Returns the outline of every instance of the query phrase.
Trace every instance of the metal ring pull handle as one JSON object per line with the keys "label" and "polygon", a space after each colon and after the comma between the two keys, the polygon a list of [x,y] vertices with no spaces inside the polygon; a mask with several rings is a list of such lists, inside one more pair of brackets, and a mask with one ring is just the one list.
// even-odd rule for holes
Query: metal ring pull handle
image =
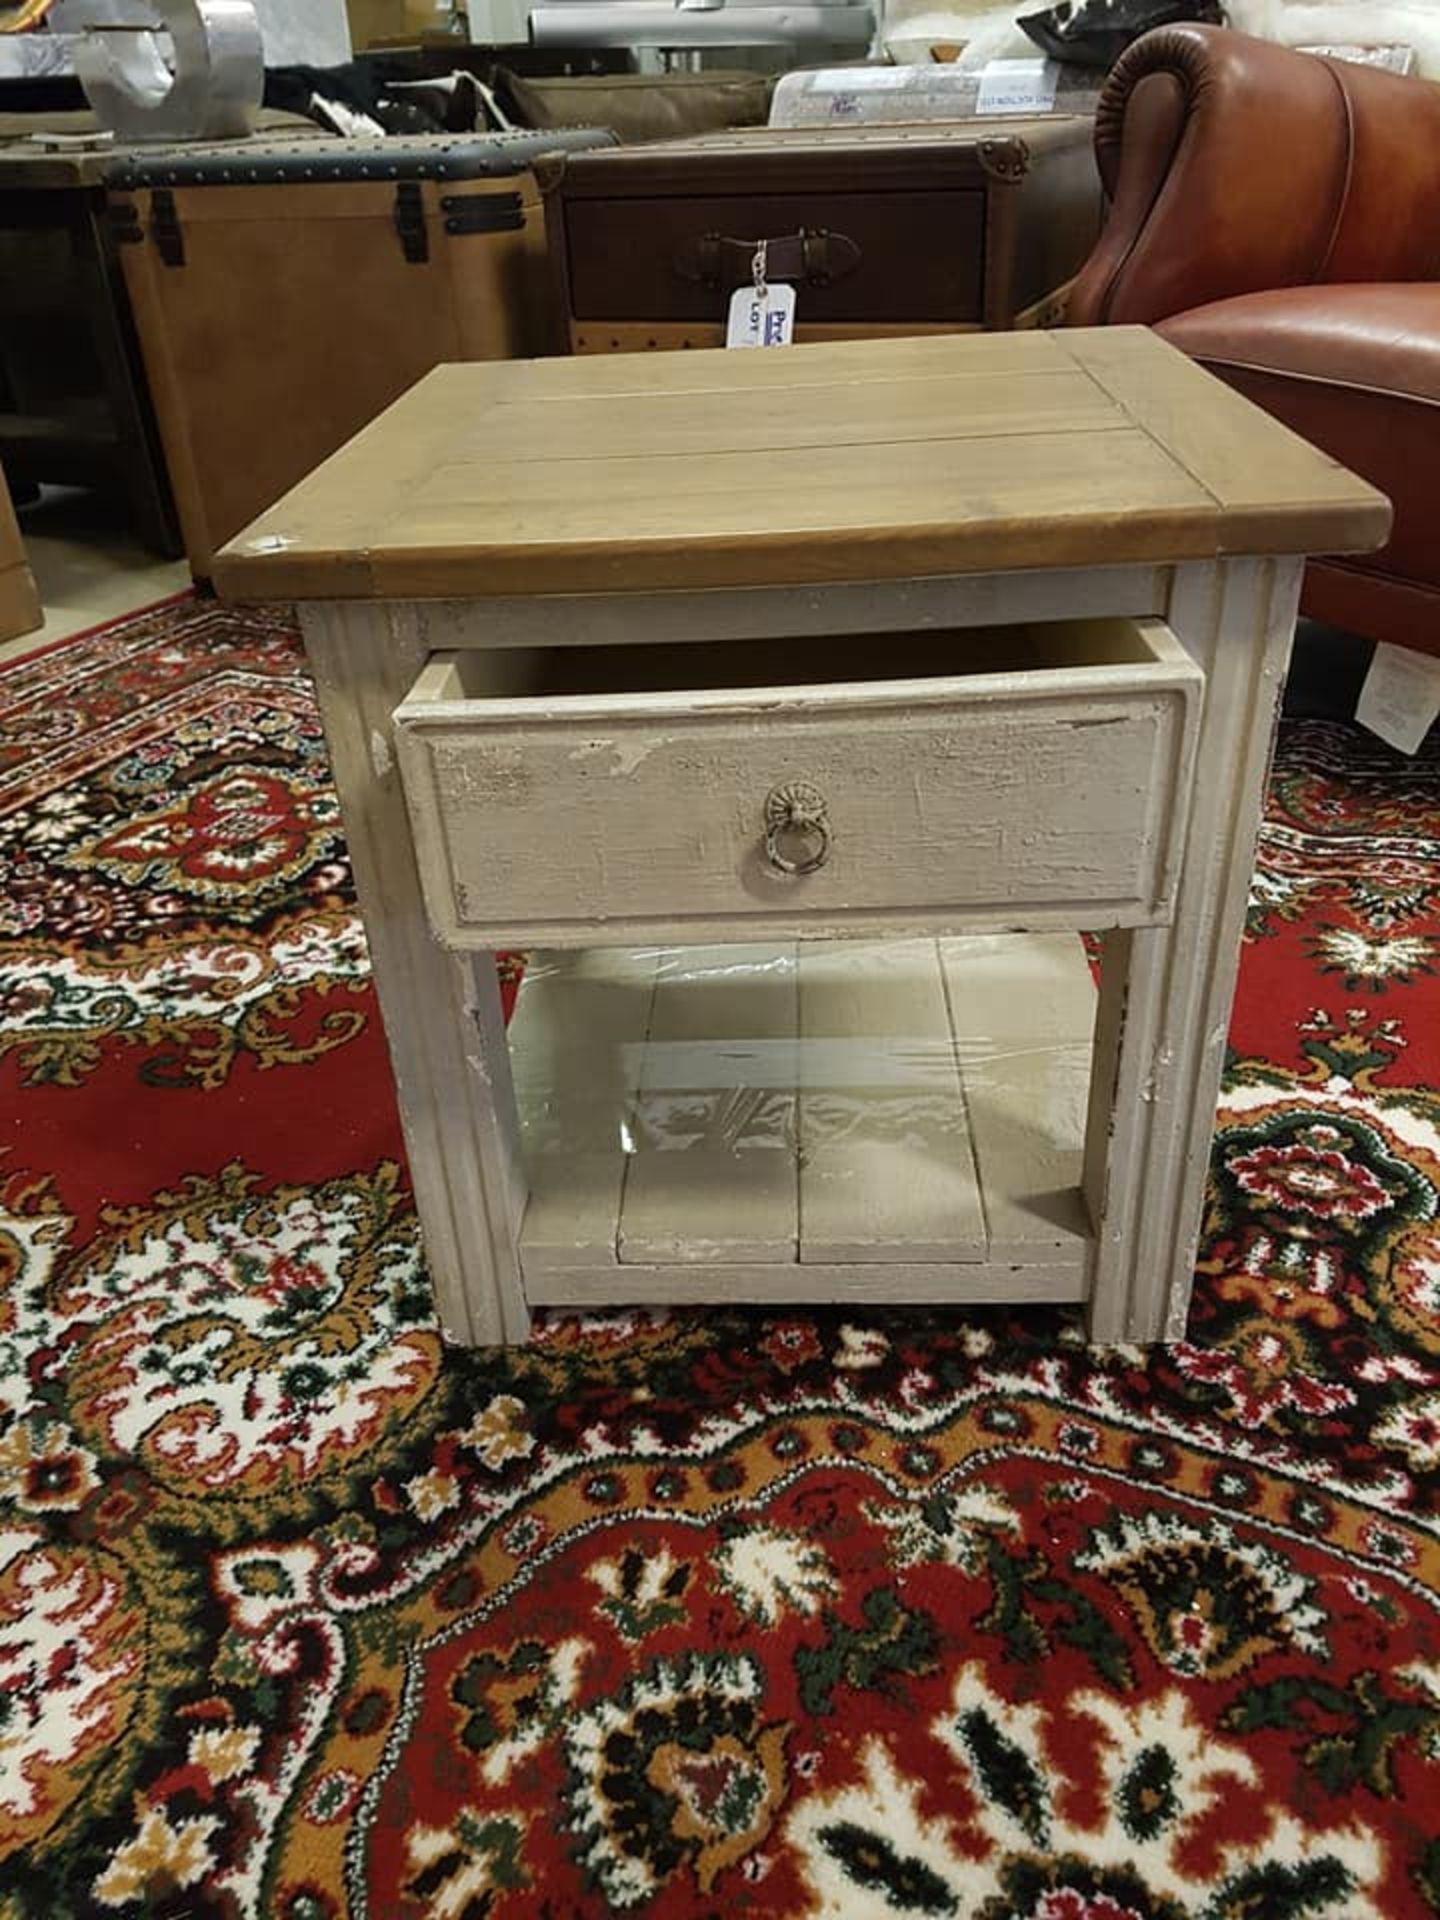
{"label": "metal ring pull handle", "polygon": [[803,876],[821,869],[828,859],[833,845],[826,800],[819,790],[806,782],[793,782],[773,788],[765,802],[765,850],[771,865],[786,875]]}

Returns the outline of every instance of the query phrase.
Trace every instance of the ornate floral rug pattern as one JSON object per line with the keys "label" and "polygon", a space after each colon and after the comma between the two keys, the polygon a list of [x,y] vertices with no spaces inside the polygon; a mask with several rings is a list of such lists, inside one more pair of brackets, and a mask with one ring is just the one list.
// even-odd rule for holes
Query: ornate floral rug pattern
{"label": "ornate floral rug pattern", "polygon": [[438,1343],[321,734],[292,627],[280,616],[182,602],[7,668],[0,685],[0,1916],[255,1920],[701,1920],[737,1914],[787,1920],[1402,1920],[1440,1910],[1440,755],[1405,763],[1351,728],[1310,722],[1283,731],[1247,947],[1190,1340],[1167,1350],[1090,1354],[1063,1312],[557,1317],[522,1351],[454,1354]]}

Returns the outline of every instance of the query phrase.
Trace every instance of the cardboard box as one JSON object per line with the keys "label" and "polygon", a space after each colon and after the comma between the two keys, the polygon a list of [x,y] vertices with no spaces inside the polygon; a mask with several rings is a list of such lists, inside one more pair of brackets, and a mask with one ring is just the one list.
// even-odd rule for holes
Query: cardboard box
{"label": "cardboard box", "polygon": [[0,641],[10,640],[33,630],[41,624],[42,614],[4,478],[0,474]]}

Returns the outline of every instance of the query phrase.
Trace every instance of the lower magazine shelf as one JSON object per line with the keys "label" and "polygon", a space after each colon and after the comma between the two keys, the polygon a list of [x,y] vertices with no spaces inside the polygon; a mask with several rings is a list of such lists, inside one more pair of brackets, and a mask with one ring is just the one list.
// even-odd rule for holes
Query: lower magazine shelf
{"label": "lower magazine shelf", "polygon": [[530,1194],[520,1242],[526,1294],[532,1305],[865,1301],[1078,1301],[1087,1295],[1093,1239],[1081,1183],[1096,993],[1080,937],[1064,934],[569,952],[533,955],[511,1027],[511,1050]]}

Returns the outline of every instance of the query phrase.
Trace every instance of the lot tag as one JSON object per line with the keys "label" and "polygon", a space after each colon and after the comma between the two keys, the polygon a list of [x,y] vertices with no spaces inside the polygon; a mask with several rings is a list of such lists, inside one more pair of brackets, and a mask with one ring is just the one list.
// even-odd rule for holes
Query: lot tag
{"label": "lot tag", "polygon": [[1356,710],[1356,720],[1398,751],[1411,756],[1417,753],[1440,710],[1440,659],[1382,642],[1376,645],[1374,657],[1362,688]]}
{"label": "lot tag", "polygon": [[787,285],[772,285],[758,291],[752,287],[741,287],[731,296],[725,344],[728,348],[788,346],[792,341],[796,303],[796,289]]}

